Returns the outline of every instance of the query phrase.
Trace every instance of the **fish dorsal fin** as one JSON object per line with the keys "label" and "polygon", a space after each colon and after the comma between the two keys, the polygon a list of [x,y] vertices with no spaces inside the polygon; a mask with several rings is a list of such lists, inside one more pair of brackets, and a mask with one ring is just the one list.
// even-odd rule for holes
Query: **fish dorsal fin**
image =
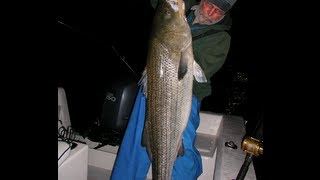
{"label": "fish dorsal fin", "polygon": [[143,87],[142,86],[143,93],[147,98],[147,71],[146,67],[142,74],[142,76],[139,81],[138,84],[138,85],[142,85]]}
{"label": "fish dorsal fin", "polygon": [[205,75],[202,69],[199,64],[195,61],[194,60],[193,67],[193,74],[197,82],[203,83],[207,82],[206,76]]}

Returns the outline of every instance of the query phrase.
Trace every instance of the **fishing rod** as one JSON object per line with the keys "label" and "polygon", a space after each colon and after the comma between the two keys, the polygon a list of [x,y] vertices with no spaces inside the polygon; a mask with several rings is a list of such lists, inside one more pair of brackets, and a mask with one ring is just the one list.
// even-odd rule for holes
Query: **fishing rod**
{"label": "fishing rod", "polygon": [[[62,25],[68,28],[81,34],[86,36],[88,39],[96,41],[104,45],[105,45],[105,43],[99,39],[93,36],[88,34],[89,33],[84,33],[84,32],[79,30],[79,29],[64,22],[61,17],[57,17],[57,22]],[[139,79],[139,77],[135,71],[133,69],[127,62],[125,59],[125,56],[121,55],[114,45],[111,45],[111,48],[113,51],[126,66],[130,71],[131,72],[132,72],[135,77],[135,78]]]}
{"label": "fishing rod", "polygon": [[258,131],[262,130],[262,124],[263,120],[262,120],[264,115],[264,111],[263,111],[256,126],[254,130],[251,134],[251,136],[245,136],[242,142],[241,149],[247,153],[245,158],[244,162],[241,167],[236,178],[236,180],[244,180],[250,165],[254,157],[258,157],[259,155],[263,154],[263,146],[262,141],[253,137],[256,137],[258,133]]}

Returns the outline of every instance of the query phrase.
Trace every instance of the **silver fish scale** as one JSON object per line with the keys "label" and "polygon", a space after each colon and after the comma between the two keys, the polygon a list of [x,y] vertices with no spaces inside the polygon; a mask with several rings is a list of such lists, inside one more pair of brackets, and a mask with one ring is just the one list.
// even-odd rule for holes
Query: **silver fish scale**
{"label": "silver fish scale", "polygon": [[[162,1],[164,4],[158,6],[158,10],[154,20],[154,25],[148,52],[148,58],[146,71],[147,83],[147,110],[146,125],[148,137],[148,141],[151,149],[152,172],[154,180],[159,179],[166,180],[171,178],[172,171],[174,162],[177,158],[178,149],[182,139],[182,135],[190,115],[192,93],[193,71],[193,54],[191,44],[191,34],[189,26],[186,21],[179,17],[178,12],[172,12],[171,6]],[[178,70],[180,63],[182,51],[186,51],[187,54],[183,56],[187,58],[188,68],[187,72],[179,82],[178,77]],[[165,14],[161,14],[170,11],[171,15]]]}
{"label": "silver fish scale", "polygon": [[156,58],[148,64],[148,96],[147,101],[148,105],[147,114],[147,121],[149,124],[150,133],[151,149],[153,156],[153,171],[158,170],[157,175],[162,176],[158,179],[168,179],[171,175],[174,162],[177,157],[178,150],[183,131],[185,127],[190,113],[192,85],[192,62],[191,60],[188,66],[188,71],[183,80],[178,81],[178,67],[177,60],[170,60],[168,52],[164,50],[160,50],[163,56],[160,59]]}
{"label": "silver fish scale", "polygon": [[164,177],[169,177],[169,174],[165,174],[164,172],[169,172],[175,158],[175,148],[177,143],[171,139],[176,139],[175,135],[177,134],[174,129],[175,124],[172,119],[177,111],[176,104],[172,104],[176,102],[177,86],[177,65],[174,65],[173,62],[168,59],[168,54],[163,48],[161,54],[164,56],[159,60],[152,61],[152,66],[154,65],[156,67],[148,69],[155,69],[155,72],[150,71],[150,73],[148,71],[148,79],[150,74],[153,74],[148,81],[151,87],[147,89],[154,92],[148,92],[148,97],[150,105],[148,107],[148,112],[151,116],[149,120],[151,129],[150,138],[153,143],[151,143],[151,148],[153,156],[154,165],[153,169],[157,169],[161,172],[156,173]]}

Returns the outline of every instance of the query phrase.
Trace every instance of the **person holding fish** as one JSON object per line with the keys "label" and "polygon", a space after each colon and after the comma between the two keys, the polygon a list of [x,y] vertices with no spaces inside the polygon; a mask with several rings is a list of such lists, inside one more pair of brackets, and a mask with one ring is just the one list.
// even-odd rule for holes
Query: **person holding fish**
{"label": "person holding fish", "polygon": [[202,173],[202,164],[201,157],[194,144],[197,130],[200,122],[200,105],[203,98],[211,94],[211,85],[210,78],[221,68],[225,61],[229,50],[231,38],[227,31],[231,28],[230,10],[237,0],[184,0],[158,0],[151,0],[152,7],[156,8],[148,55],[147,65],[141,81],[142,85],[138,93],[128,124],[126,131],[118,152],[111,176],[111,180],[126,179],[146,179],[151,163],[153,179],[197,179]]}

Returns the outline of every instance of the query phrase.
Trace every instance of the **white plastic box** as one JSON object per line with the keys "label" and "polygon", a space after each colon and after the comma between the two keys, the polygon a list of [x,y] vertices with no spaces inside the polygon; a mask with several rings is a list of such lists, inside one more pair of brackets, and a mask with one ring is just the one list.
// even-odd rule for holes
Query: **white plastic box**
{"label": "white plastic box", "polygon": [[78,143],[77,147],[76,147],[70,151],[70,154],[58,168],[58,180],[87,180],[88,174],[88,145],[80,143]]}

